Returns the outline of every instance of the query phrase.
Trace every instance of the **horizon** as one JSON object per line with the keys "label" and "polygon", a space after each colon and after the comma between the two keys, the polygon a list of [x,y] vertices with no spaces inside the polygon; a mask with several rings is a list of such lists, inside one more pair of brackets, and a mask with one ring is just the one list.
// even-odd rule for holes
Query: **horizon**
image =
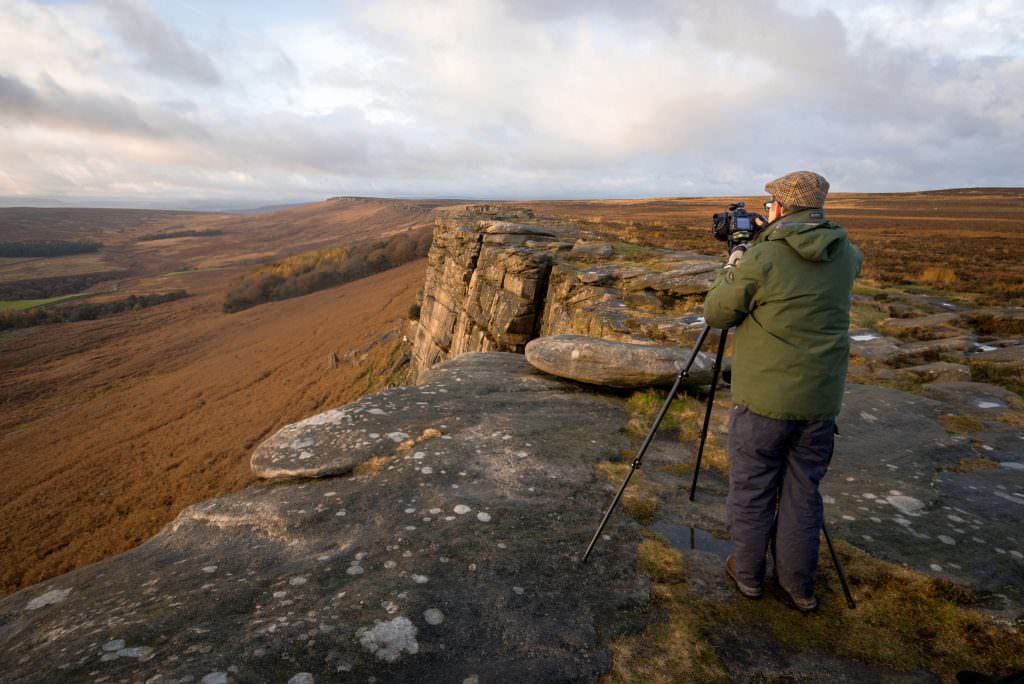
{"label": "horizon", "polygon": [[[117,209],[203,213],[234,213],[274,211],[342,199],[386,200],[415,202],[424,201],[480,203],[489,202],[511,203],[520,202],[601,202],[677,200],[682,201],[698,199],[723,199],[750,197],[762,193],[724,195],[664,195],[605,197],[519,197],[509,198],[487,197],[455,197],[410,195],[402,196],[376,195],[336,195],[322,198],[266,200],[256,198],[249,200],[223,201],[186,198],[176,201],[163,201],[140,199],[116,198],[88,200],[84,203],[72,203],[82,198],[32,198],[38,203],[18,204],[16,197],[0,196],[0,209]],[[830,191],[829,197],[849,195],[888,195],[961,192],[966,191],[1024,191],[1024,186],[966,186],[964,187],[930,188],[901,191]]]}
{"label": "horizon", "polygon": [[309,0],[284,8],[227,1],[210,7],[159,0],[2,0],[0,7],[0,145],[5,152],[0,174],[0,198],[68,199],[81,203],[256,205],[303,202],[338,195],[402,198],[597,199],[749,195],[760,191],[766,181],[797,169],[813,169],[828,177],[835,192],[916,192],[934,188],[1024,187],[1024,70],[1024,5],[984,0],[913,0],[895,7],[880,1],[778,0],[681,7],[655,0],[548,5],[534,0],[338,3]]}

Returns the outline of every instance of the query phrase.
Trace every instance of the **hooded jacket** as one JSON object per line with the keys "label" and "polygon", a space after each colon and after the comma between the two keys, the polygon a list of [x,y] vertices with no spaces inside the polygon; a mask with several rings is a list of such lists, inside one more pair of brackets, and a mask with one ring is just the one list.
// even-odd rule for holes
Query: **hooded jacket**
{"label": "hooded jacket", "polygon": [[844,389],[849,349],[849,321],[852,287],[863,260],[862,252],[848,241],[845,230],[826,220],[822,209],[808,209],[784,216],[765,227],[736,267],[721,271],[706,299],[704,317],[709,326],[722,329],[736,326],[732,375],[732,400],[759,415],[780,419],[826,420],[839,414]]}

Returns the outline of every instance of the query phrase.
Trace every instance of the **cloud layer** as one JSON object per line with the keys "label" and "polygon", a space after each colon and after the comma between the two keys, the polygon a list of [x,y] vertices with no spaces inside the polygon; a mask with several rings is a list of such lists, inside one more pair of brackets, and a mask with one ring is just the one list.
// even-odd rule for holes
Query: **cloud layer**
{"label": "cloud layer", "polygon": [[835,190],[867,191],[1024,184],[1024,9],[1014,0],[911,0],[894,9],[887,3],[792,0],[691,3],[649,0],[546,3],[539,0],[382,0],[270,10],[228,1],[204,10],[187,3],[151,4],[134,0],[51,4],[0,0],[0,194],[135,200],[309,198],[340,194],[469,197],[604,197],[758,193],[766,180],[796,168],[814,168],[829,177]]}

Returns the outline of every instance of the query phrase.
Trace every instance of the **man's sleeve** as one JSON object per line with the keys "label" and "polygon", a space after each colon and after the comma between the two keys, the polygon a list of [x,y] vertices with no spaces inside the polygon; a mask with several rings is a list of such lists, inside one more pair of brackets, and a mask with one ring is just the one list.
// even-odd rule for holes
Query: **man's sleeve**
{"label": "man's sleeve", "polygon": [[714,328],[725,329],[739,324],[751,310],[753,301],[762,280],[762,271],[756,255],[748,252],[738,265],[732,268],[726,268],[720,272],[706,298],[704,306],[704,318],[708,325]]}

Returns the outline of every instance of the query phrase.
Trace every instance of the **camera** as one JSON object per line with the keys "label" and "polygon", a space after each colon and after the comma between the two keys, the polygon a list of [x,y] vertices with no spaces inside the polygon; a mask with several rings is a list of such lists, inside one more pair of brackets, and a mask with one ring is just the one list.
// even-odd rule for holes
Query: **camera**
{"label": "camera", "polygon": [[737,202],[729,205],[727,211],[713,214],[712,219],[712,233],[716,239],[727,242],[730,253],[735,245],[742,244],[753,240],[759,229],[755,219],[760,219],[764,224],[768,221],[761,215],[746,211],[744,202]]}

